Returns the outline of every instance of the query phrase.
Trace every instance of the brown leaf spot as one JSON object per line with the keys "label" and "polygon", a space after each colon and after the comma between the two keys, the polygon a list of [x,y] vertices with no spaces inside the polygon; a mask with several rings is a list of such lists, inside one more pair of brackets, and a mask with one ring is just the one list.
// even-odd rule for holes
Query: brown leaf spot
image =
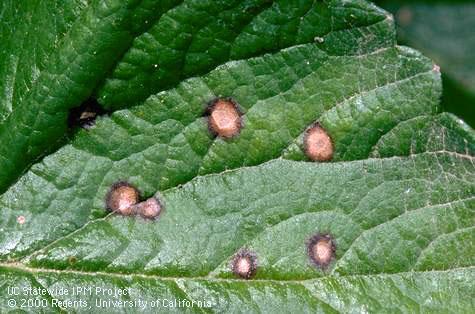
{"label": "brown leaf spot", "polygon": [[106,197],[106,206],[108,210],[117,212],[122,215],[130,215],[134,214],[132,206],[138,203],[140,196],[138,190],[133,186],[128,183],[123,181],[120,181],[112,185]]}
{"label": "brown leaf spot", "polygon": [[241,113],[237,104],[233,100],[229,99],[216,99],[210,103],[207,109],[208,119],[208,126],[211,132],[216,135],[225,138],[230,138],[235,136],[239,133],[242,126]]}
{"label": "brown leaf spot", "polygon": [[68,259],[69,264],[73,265],[77,262],[77,258],[74,256],[69,256]]}
{"label": "brown leaf spot", "polygon": [[310,238],[307,242],[307,253],[312,263],[318,267],[324,269],[330,264],[335,257],[335,253],[336,249],[334,240],[332,238],[329,234],[316,234]]}
{"label": "brown leaf spot", "polygon": [[232,271],[235,275],[240,277],[244,279],[249,279],[253,277],[256,273],[257,269],[257,256],[252,252],[246,249],[242,249],[234,256],[231,262],[230,266]]}
{"label": "brown leaf spot", "polygon": [[137,214],[147,219],[156,219],[160,214],[162,210],[162,206],[159,200],[154,197],[148,199],[147,200],[132,206],[132,211]]}
{"label": "brown leaf spot", "polygon": [[17,217],[17,222],[21,225],[25,223],[26,222],[26,218],[22,215],[21,215]]}
{"label": "brown leaf spot", "polygon": [[313,161],[328,161],[332,159],[333,155],[334,149],[332,141],[330,137],[327,133],[320,125],[317,123],[311,127],[305,132],[304,139],[304,146],[306,155]]}

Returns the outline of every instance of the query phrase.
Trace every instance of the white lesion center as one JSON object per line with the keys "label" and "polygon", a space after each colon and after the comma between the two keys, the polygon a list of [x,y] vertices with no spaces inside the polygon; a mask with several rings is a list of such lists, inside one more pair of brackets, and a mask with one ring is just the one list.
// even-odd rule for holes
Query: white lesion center
{"label": "white lesion center", "polygon": [[235,267],[236,267],[236,271],[244,276],[250,273],[251,271],[251,263],[249,259],[245,257],[242,257],[238,259],[238,260]]}
{"label": "white lesion center", "polygon": [[312,249],[313,257],[316,262],[320,264],[325,265],[329,263],[331,259],[333,254],[333,250],[331,240],[323,239],[321,239],[314,244]]}

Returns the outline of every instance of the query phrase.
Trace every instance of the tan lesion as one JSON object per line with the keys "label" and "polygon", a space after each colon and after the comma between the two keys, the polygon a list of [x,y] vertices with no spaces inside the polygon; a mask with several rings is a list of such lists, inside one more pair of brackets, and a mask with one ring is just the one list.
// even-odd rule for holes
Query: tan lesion
{"label": "tan lesion", "polygon": [[323,239],[313,245],[312,249],[313,257],[315,261],[322,265],[328,264],[331,261],[332,257],[332,247],[331,240]]}
{"label": "tan lesion", "polygon": [[239,133],[242,126],[241,118],[241,114],[235,103],[230,100],[224,99],[219,99],[210,106],[209,110],[209,114],[208,121],[210,130],[218,136],[225,138],[230,138],[235,136]]}
{"label": "tan lesion", "polygon": [[233,258],[230,266],[233,273],[237,276],[244,279],[250,279],[256,275],[257,269],[257,257],[255,253],[250,251],[246,249],[242,249],[236,253],[236,254]]}
{"label": "tan lesion", "polygon": [[149,219],[153,219],[157,218],[160,214],[162,210],[162,206],[160,202],[154,197],[152,197],[148,199],[133,206],[132,207],[132,211],[137,214],[144,218]]}
{"label": "tan lesion", "polygon": [[112,211],[118,213],[122,215],[130,215],[134,214],[133,206],[139,202],[140,195],[137,189],[131,185],[125,182],[118,182],[112,186],[106,198],[107,208]]}
{"label": "tan lesion", "polygon": [[336,248],[335,243],[332,237],[328,234],[316,234],[308,240],[307,245],[307,249],[308,255],[313,264],[319,268],[326,269],[331,263],[334,260]]}
{"label": "tan lesion", "polygon": [[328,161],[333,158],[334,148],[332,140],[328,134],[319,123],[311,127],[305,132],[304,141],[305,154],[313,161]]}

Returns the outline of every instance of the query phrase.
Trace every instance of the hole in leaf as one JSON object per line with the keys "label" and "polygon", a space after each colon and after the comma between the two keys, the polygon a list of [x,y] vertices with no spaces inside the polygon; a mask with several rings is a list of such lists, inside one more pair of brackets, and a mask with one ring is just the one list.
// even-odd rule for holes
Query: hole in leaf
{"label": "hole in leaf", "polygon": [[206,114],[208,121],[208,127],[211,133],[222,138],[231,138],[239,134],[242,127],[242,113],[237,103],[232,98],[217,98],[210,102],[206,110]]}
{"label": "hole in leaf", "polygon": [[95,124],[96,117],[103,115],[107,113],[99,104],[96,99],[90,98],[84,102],[78,107],[70,109],[68,119],[68,124],[69,128],[82,127],[80,128],[88,129],[92,128]]}

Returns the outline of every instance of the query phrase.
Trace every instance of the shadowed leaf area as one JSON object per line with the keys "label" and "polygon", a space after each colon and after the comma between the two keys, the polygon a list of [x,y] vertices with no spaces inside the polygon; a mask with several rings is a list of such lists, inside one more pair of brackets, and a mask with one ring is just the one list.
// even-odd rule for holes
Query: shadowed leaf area
{"label": "shadowed leaf area", "polygon": [[[0,53],[0,167],[0,301],[0,312],[20,310],[35,312],[38,308],[21,308],[22,298],[45,304],[45,312],[170,312],[332,313],[337,312],[469,312],[473,306],[475,270],[475,131],[438,105],[442,92],[440,73],[432,61],[415,50],[397,45],[393,16],[366,1],[113,1],[47,1],[37,2],[5,1],[0,4],[0,30],[6,46]],[[317,148],[308,148],[324,139],[327,151],[321,159]],[[93,287],[93,292],[79,295],[72,292],[77,287]],[[127,293],[110,296],[104,289],[127,289]],[[47,289],[43,295],[24,295],[32,289]],[[328,241],[317,251],[313,238]],[[8,287],[21,287],[21,294],[12,296]],[[118,208],[128,216],[110,212],[106,208]],[[221,113],[209,113],[221,103]],[[155,215],[142,214],[153,209]]]}

